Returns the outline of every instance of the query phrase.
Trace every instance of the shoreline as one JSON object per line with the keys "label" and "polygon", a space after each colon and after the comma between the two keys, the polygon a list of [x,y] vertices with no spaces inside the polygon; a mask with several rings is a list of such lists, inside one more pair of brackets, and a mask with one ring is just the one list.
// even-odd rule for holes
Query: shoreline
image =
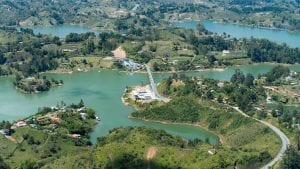
{"label": "shoreline", "polygon": [[225,137],[221,135],[214,131],[209,130],[206,126],[205,128],[204,126],[197,123],[197,124],[188,123],[186,122],[187,123],[181,122],[175,122],[159,120],[154,120],[142,118],[140,118],[134,117],[130,115],[129,114],[128,119],[138,120],[142,120],[142,121],[158,123],[164,124],[179,125],[184,125],[197,127],[202,129],[218,137],[218,140],[222,145],[226,143],[225,141]]}
{"label": "shoreline", "polygon": [[[300,66],[300,63],[290,64],[286,63],[268,62],[263,62],[259,63],[255,63],[240,65],[235,65],[224,67],[207,68],[203,69],[188,70],[170,71],[161,71],[151,72],[154,74],[164,74],[183,73],[191,73],[204,72],[211,71],[222,72],[227,70],[228,68],[235,67],[249,66],[252,65],[256,66],[265,64],[266,65],[281,65],[290,67],[293,66]],[[50,70],[45,72],[40,72],[40,74],[59,74],[63,75],[81,73],[87,73],[93,71],[109,70],[118,71],[122,73],[131,73],[130,71],[122,69],[114,68],[94,68],[96,67],[88,69],[85,71],[75,71],[69,70],[71,71]],[[133,72],[134,73],[146,74],[147,73],[146,70],[140,70]],[[11,75],[0,76],[0,78],[14,77],[14,74],[9,74]]]}
{"label": "shoreline", "polygon": [[[184,125],[197,127],[202,129],[214,135],[218,138],[218,141],[222,144],[226,143],[225,142],[225,137],[218,133],[214,131],[209,130],[208,128],[202,125],[198,124],[186,123],[174,122],[168,121],[156,120],[146,119],[144,118],[142,119],[131,116],[131,114],[129,114],[127,119],[143,120],[141,121],[152,122],[164,124],[180,125]],[[125,106],[129,106],[136,110],[140,110],[139,109],[137,106],[133,105],[126,101],[126,98],[124,96],[126,95],[127,89],[126,90],[125,88],[124,93],[121,97],[122,104],[123,103]],[[128,99],[130,99],[129,97]]]}
{"label": "shoreline", "polygon": [[[254,63],[239,65],[235,65],[224,67],[220,67],[200,69],[190,70],[169,71],[163,71],[151,72],[154,74],[163,74],[167,75],[178,74],[206,72],[212,71],[210,72],[223,72],[229,69],[235,68],[238,69],[241,67],[246,66],[253,66],[266,65],[270,65],[274,66],[279,65],[290,67],[293,67],[297,69],[297,66],[300,66],[300,63],[290,64],[285,63],[269,62],[263,62],[259,63]],[[51,75],[51,74],[56,75],[69,75],[79,73],[88,73],[92,71],[96,71],[101,72],[102,70],[111,71],[117,71],[120,73],[130,73],[135,74],[133,73],[142,74],[147,74],[146,70],[140,70],[133,72],[127,71],[129,70],[114,68],[116,67],[108,68],[93,67],[88,69],[84,71],[71,71],[73,70],[68,71],[52,70],[44,72],[40,72],[39,74],[44,75],[42,74],[48,75],[46,74]],[[18,91],[25,94],[34,94],[46,92],[48,91],[44,91],[30,92],[22,91],[22,89],[16,88],[14,88]],[[0,76],[0,80],[2,79],[9,78],[13,78],[15,74],[9,74],[11,75]],[[63,84],[59,84],[61,85],[57,85],[50,87],[53,88],[63,86]]]}
{"label": "shoreline", "polygon": [[[280,28],[272,26],[271,27],[265,26],[253,25],[255,24],[250,25],[245,23],[239,22],[222,21],[221,19],[203,19],[205,20],[196,19],[186,18],[188,19],[183,19],[167,21],[168,22],[172,23],[176,22],[193,21],[197,21],[201,22],[206,21],[211,21],[215,23],[224,24],[230,24],[239,26],[243,26],[251,28],[265,29],[269,30],[282,31],[286,31],[290,33],[299,33],[300,31],[300,30],[291,30],[287,28]],[[85,27],[90,29],[96,33],[99,33],[103,31],[110,31],[110,29],[103,29],[98,27],[94,25],[92,25],[85,23],[81,23],[67,22],[63,24],[50,25],[52,24],[46,25],[41,24],[33,25],[27,25],[23,26],[19,25],[16,25],[16,27],[28,28],[37,27],[52,27],[64,25],[75,26]]]}
{"label": "shoreline", "polygon": [[268,30],[281,31],[285,31],[289,33],[299,33],[300,31],[300,30],[290,30],[286,28],[282,28],[270,27],[254,25],[250,25],[238,22],[239,23],[230,22],[226,22],[216,19],[206,19],[202,20],[198,19],[183,19],[179,20],[176,20],[168,21],[173,24],[174,23],[179,22],[192,21],[201,22],[201,23],[206,21],[210,21],[214,23],[223,24],[229,24],[238,26],[242,26],[246,27],[251,28],[263,29]]}

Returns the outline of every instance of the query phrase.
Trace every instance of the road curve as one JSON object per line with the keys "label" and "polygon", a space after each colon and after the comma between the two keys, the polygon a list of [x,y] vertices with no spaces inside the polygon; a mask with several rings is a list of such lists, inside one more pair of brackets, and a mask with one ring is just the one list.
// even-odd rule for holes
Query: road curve
{"label": "road curve", "polygon": [[262,169],[268,169],[272,167],[276,163],[282,159],[282,157],[287,149],[290,143],[289,139],[288,138],[281,130],[271,124],[264,121],[263,121],[256,119],[258,121],[272,129],[280,138],[282,143],[281,146],[280,150],[279,151],[275,157],[268,163],[261,168]]}
{"label": "road curve", "polygon": [[[251,117],[245,113],[237,107],[231,107],[233,108],[237,111],[244,116],[248,118],[251,118],[267,126],[277,134],[281,140],[281,143],[282,141],[281,147],[276,156],[269,162],[262,167],[260,168],[263,169],[269,169],[279,161],[281,160],[290,143],[289,139],[288,138],[281,130],[269,123],[255,118]],[[152,76],[151,70],[149,66],[147,65],[145,65],[148,73],[150,84],[152,91],[157,98],[158,99],[167,102],[168,100],[168,99],[163,97],[159,94],[157,90],[156,85]]]}
{"label": "road curve", "polygon": [[281,147],[276,156],[269,162],[262,167],[260,168],[263,169],[268,169],[275,165],[276,163],[282,159],[282,157],[287,149],[288,145],[289,147],[290,142],[288,138],[281,130],[269,123],[255,118],[251,117],[250,116],[246,114],[237,107],[231,107],[233,108],[246,117],[251,118],[267,126],[271,129],[280,137],[281,141],[282,142]]}

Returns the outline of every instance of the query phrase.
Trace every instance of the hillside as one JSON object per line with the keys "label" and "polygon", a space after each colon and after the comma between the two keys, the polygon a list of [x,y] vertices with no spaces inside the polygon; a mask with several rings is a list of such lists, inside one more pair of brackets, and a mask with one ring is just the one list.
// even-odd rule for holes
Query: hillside
{"label": "hillside", "polygon": [[[151,120],[174,123],[188,123],[204,127],[216,132],[220,135],[223,142],[223,146],[232,148],[235,160],[236,164],[250,168],[263,163],[276,154],[280,144],[280,142],[274,133],[267,127],[251,119],[246,118],[238,113],[234,110],[210,101],[200,100],[189,97],[175,97],[168,103],[162,106],[143,110],[132,113],[132,116],[139,119]],[[264,152],[265,157],[258,157],[257,154],[261,153]],[[252,167],[249,162],[249,159],[251,159]],[[241,158],[243,159],[237,160],[237,159]],[[243,158],[249,158],[248,160]]]}
{"label": "hillside", "polygon": [[[27,0],[15,1],[4,0],[0,2],[0,12],[9,17],[4,17],[0,18],[0,25],[7,25],[5,26],[18,25],[26,26],[35,25],[53,25],[66,23],[83,24],[93,27],[111,29],[112,27],[107,25],[113,24],[117,19],[126,20],[136,16],[145,17],[153,22],[174,20],[195,19],[213,19],[222,22],[244,24],[252,26],[296,30],[300,30],[299,19],[299,1],[289,0],[290,1],[276,0],[268,1],[258,0],[254,1],[250,0],[245,1],[235,0],[234,1],[222,0],[208,1],[210,0],[196,1],[191,1],[157,0],[153,1],[145,0],[126,1],[116,0],[112,1],[102,0],[98,1],[90,0],[80,0],[75,2],[70,0],[66,1],[59,0],[53,1],[44,0],[40,1],[36,0],[26,1]],[[103,21],[108,22],[103,25]]]}
{"label": "hillside", "polygon": [[[5,167],[4,169],[9,168],[48,168],[47,165],[52,164],[54,165],[63,161],[65,166],[80,166],[85,168],[89,168],[94,164],[91,163],[89,158],[85,158],[92,150],[89,138],[89,134],[97,123],[94,110],[85,107],[82,101],[78,104],[73,104],[66,106],[63,102],[57,107],[48,108],[50,107],[39,108],[38,113],[27,118],[10,124],[9,122],[0,122],[0,128],[1,132],[0,139],[0,158],[10,167]],[[2,169],[1,164],[1,159],[0,162],[0,168]]]}

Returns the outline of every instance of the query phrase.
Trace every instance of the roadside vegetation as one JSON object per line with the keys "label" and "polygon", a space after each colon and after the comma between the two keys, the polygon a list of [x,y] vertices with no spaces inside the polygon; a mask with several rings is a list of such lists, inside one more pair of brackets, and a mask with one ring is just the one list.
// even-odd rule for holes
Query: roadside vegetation
{"label": "roadside vegetation", "polygon": [[[144,106],[144,109],[135,112],[131,114],[132,117],[145,120],[149,120],[173,123],[186,123],[204,127],[217,133],[223,142],[222,146],[227,147],[231,147],[231,149],[239,160],[234,160],[236,165],[248,168],[255,168],[269,161],[272,157],[276,155],[279,148],[280,142],[275,134],[269,128],[254,120],[245,117],[237,112],[233,107],[236,106],[243,110],[250,115],[254,115],[256,111],[255,106],[259,105],[260,101],[264,99],[264,89],[261,87],[256,87],[254,83],[254,77],[250,74],[245,77],[241,71],[237,70],[231,79],[231,82],[222,82],[210,79],[203,79],[183,76],[175,74],[164,81],[159,86],[160,92],[171,99],[171,101],[162,106]],[[233,164],[228,160],[227,167]],[[216,161],[216,163],[221,163],[221,161]]]}
{"label": "roadside vegetation", "polygon": [[[293,86],[297,86],[299,79],[297,72],[290,71],[287,67],[281,66],[276,66],[270,72],[260,75],[256,78],[250,74],[245,75],[240,70],[236,70],[232,77],[230,82],[213,80],[174,74],[160,83],[157,89],[165,96],[171,98],[171,101],[163,105],[152,106],[154,105],[144,106],[144,109],[134,112],[131,116],[139,119],[173,123],[185,123],[197,125],[207,128],[217,133],[224,138],[224,145],[236,147],[248,147],[247,143],[243,143],[243,136],[239,133],[247,133],[247,141],[252,140],[253,146],[259,146],[267,143],[258,141],[268,138],[272,138],[276,140],[276,136],[271,132],[269,128],[256,121],[248,119],[236,112],[235,107],[237,107],[248,115],[269,121],[287,134],[291,140],[293,145],[299,146],[299,120],[298,115],[299,113],[297,109],[290,111],[283,106],[288,103],[298,105],[299,101],[297,94],[289,91]],[[280,165],[289,165],[283,163],[294,163],[290,165],[296,165],[297,161],[293,160],[297,155],[298,149],[291,147],[283,161]],[[275,145],[280,144],[279,139],[271,144],[269,148],[275,154],[269,153],[275,155],[278,149]],[[277,104],[279,107],[269,107],[270,104]],[[286,90],[285,95],[281,94],[279,90]],[[270,96],[272,92],[275,96]],[[249,132],[244,130],[250,129]],[[253,137],[250,133],[254,133]],[[229,132],[227,134],[227,127]],[[238,140],[236,143],[235,138]],[[270,135],[266,135],[270,132]]]}

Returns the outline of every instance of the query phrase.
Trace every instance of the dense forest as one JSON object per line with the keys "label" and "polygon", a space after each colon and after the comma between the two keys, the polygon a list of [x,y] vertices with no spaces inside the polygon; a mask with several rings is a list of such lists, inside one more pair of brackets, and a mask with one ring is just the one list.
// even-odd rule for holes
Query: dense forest
{"label": "dense forest", "polygon": [[[260,86],[254,86],[254,77],[250,74],[244,75],[244,73],[239,70],[236,70],[231,79],[231,83],[229,82],[220,82],[216,80],[210,79],[202,79],[192,78],[184,76],[179,76],[175,74],[164,81],[160,84],[159,88],[162,93],[167,96],[182,96],[191,95],[203,99],[217,100],[220,103],[224,103],[235,104],[242,110],[250,113],[254,110],[254,106],[258,104],[260,99],[264,99],[266,97],[265,90]],[[178,83],[181,85],[174,86],[174,83]]]}

